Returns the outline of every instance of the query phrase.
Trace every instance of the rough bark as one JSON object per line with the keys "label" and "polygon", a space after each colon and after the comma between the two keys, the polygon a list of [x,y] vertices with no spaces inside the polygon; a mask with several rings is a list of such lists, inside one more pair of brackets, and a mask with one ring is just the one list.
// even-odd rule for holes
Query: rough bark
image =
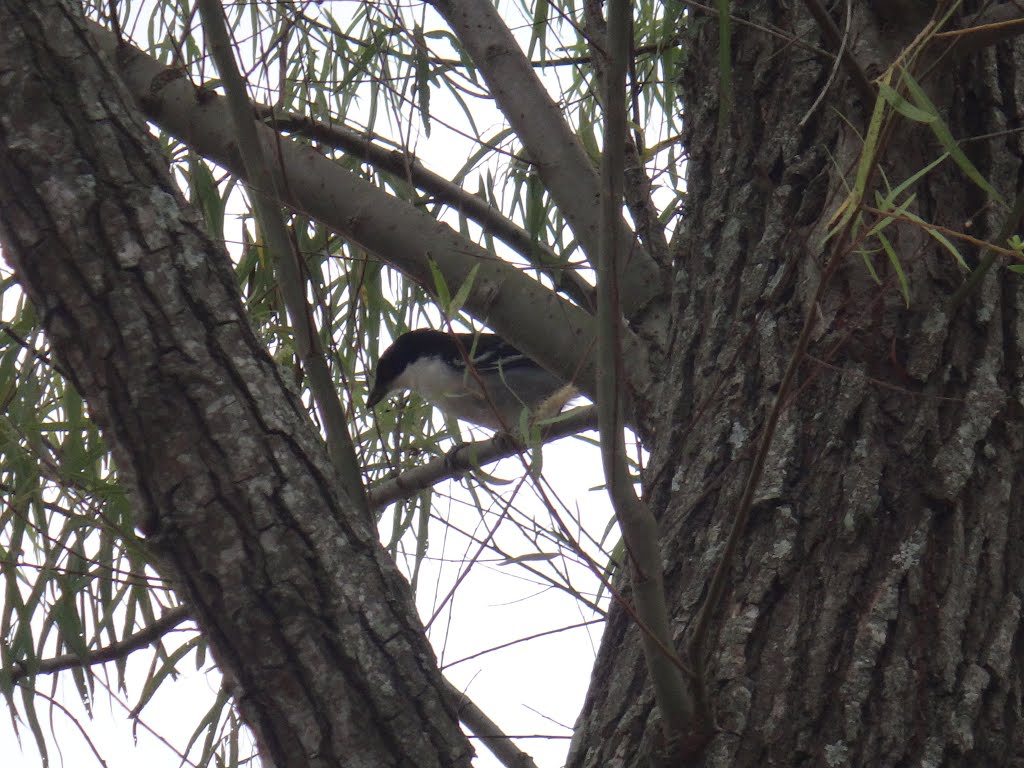
{"label": "rough bark", "polygon": [[162,558],[165,570],[205,631],[239,709],[255,733],[264,759],[278,766],[468,766],[472,751],[459,728],[406,584],[379,544],[373,526],[340,494],[323,446],[296,394],[290,391],[245,318],[227,255],[209,239],[182,199],[161,157],[112,70],[100,58],[77,8],[65,0],[0,0],[0,223],[5,253],[45,324],[48,338],[111,444],[123,484],[135,495],[141,514],[139,524]]}
{"label": "rough bark", "polygon": [[[688,213],[677,259],[671,350],[654,424],[673,424],[656,433],[645,491],[661,518],[666,576],[678,639],[684,642],[724,542],[761,425],[807,313],[818,319],[797,392],[786,407],[750,520],[709,638],[709,682],[719,731],[702,763],[709,766],[1023,765],[1021,599],[1024,563],[1020,457],[1024,435],[1021,346],[1023,331],[1019,277],[994,269],[958,312],[949,311],[949,299],[966,277],[946,251],[914,225],[895,225],[889,231],[909,280],[912,301],[907,308],[884,254],[875,260],[883,285],[874,284],[859,255],[846,254],[818,303],[812,301],[833,244],[821,245],[827,221],[845,195],[862,145],[853,128],[863,133],[872,108],[842,74],[805,126],[797,125],[827,81],[831,62],[766,32],[770,25],[826,46],[802,4],[733,3],[754,26],[733,26],[735,109],[721,132],[717,121],[717,28],[713,19],[695,19],[687,43]],[[974,163],[1011,200],[1018,191],[1024,149],[1017,127],[1024,102],[1024,45],[1005,43],[969,56],[942,58],[923,83],[956,138],[982,137],[962,145]],[[658,751],[656,722],[636,626],[613,608],[568,766],[645,766]],[[949,162],[918,184],[914,212],[932,222],[992,238],[1008,216]],[[874,78],[927,23],[911,3],[885,20],[872,16],[874,4],[855,3],[850,42],[854,57]],[[943,152],[927,127],[901,121],[880,163],[893,186]],[[978,10],[979,3],[965,3],[958,19]]]}

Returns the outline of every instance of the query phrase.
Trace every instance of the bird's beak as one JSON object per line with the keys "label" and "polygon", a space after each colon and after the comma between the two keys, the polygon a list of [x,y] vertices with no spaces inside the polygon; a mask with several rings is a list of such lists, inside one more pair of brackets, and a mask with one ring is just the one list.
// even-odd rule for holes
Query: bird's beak
{"label": "bird's beak", "polygon": [[383,400],[387,393],[383,387],[379,386],[379,382],[375,382],[371,389],[367,399],[366,406],[368,409],[372,409]]}

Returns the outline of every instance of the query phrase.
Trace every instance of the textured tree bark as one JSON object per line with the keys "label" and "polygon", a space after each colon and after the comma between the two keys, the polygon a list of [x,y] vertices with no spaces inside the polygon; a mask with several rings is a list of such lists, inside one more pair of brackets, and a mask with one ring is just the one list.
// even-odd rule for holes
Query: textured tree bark
{"label": "textured tree bark", "polygon": [[124,485],[135,494],[141,514],[139,525],[164,560],[166,571],[201,623],[240,710],[256,735],[263,758],[277,766],[467,766],[472,751],[458,726],[406,584],[379,544],[373,526],[340,494],[324,450],[303,408],[246,322],[230,263],[185,204],[143,123],[108,65],[100,60],[76,6],[66,0],[0,0],[0,225],[5,253],[44,321],[48,337],[112,447]]}
{"label": "textured tree bark", "polygon": [[[674,425],[656,433],[644,488],[663,525],[666,578],[680,645],[687,637],[730,525],[761,427],[806,315],[816,316],[811,347],[773,443],[763,481],[709,639],[709,684],[719,732],[701,763],[710,766],[1023,766],[1021,615],[1024,563],[1022,501],[1022,314],[1019,278],[996,267],[956,313],[949,301],[966,276],[947,252],[917,226],[896,224],[888,230],[909,280],[911,304],[905,307],[896,277],[881,253],[873,260],[883,285],[875,284],[859,255],[846,254],[818,303],[812,300],[833,247],[821,239],[853,176],[872,104],[862,104],[841,69],[825,100],[802,127],[798,124],[826,83],[831,62],[768,31],[772,26],[824,47],[819,31],[800,2],[732,4],[753,26],[733,26],[735,107],[724,131],[717,125],[717,28],[714,19],[696,18],[685,46],[690,58],[684,99],[689,130],[688,212],[677,258],[672,346],[663,370],[664,392],[650,423]],[[1024,45],[1005,44],[963,58],[948,50],[922,83],[972,161],[1010,199],[1017,195],[1024,151],[1018,121],[1024,101]],[[637,630],[618,608],[610,618],[568,766],[646,766],[661,748]],[[913,212],[937,224],[993,238],[1008,216],[948,161],[917,185]],[[908,4],[884,20],[873,16],[873,3],[854,3],[849,50],[871,78],[877,76],[928,22]],[[893,187],[943,153],[927,127],[900,120],[880,163]],[[979,6],[965,2],[952,26]],[[976,264],[978,251],[961,244],[963,253]]]}

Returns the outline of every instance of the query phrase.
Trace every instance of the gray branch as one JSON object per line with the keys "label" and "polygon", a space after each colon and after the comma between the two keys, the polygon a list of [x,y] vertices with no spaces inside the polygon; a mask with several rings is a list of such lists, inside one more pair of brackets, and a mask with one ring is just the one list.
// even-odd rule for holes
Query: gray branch
{"label": "gray branch", "polygon": [[[594,333],[591,315],[423,212],[373,185],[302,143],[286,140],[265,125],[257,128],[268,154],[280,161],[273,168],[282,203],[331,227],[431,291],[434,284],[431,262],[442,272],[449,286],[458,287],[466,281],[474,267],[479,267],[465,303],[465,309],[554,373],[577,385],[584,394],[593,395],[595,378],[592,352]],[[192,85],[179,70],[169,68],[131,46],[121,46],[110,32],[91,22],[88,26],[104,50],[116,61],[119,73],[148,119],[195,150],[244,179],[247,175],[238,155],[225,98]],[[633,336],[625,347],[628,369],[637,373],[638,384],[649,380],[646,355]]]}
{"label": "gray branch", "polygon": [[[600,180],[596,169],[565,120],[559,107],[550,97],[491,0],[431,0],[432,4],[446,20],[484,77],[497,104],[523,144],[542,180],[573,230],[591,264],[597,264],[601,229]],[[623,221],[620,210],[619,248],[629,262],[620,287],[623,314],[634,318],[646,309],[656,308],[658,299],[664,296],[664,284],[650,255],[644,251]]]}

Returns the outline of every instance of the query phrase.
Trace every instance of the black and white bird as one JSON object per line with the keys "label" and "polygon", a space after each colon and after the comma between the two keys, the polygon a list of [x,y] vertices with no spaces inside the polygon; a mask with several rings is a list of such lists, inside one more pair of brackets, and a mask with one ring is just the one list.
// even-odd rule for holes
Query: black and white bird
{"label": "black and white bird", "polygon": [[535,416],[540,409],[544,416],[555,415],[577,393],[573,387],[545,369],[498,336],[490,333],[451,333],[430,329],[420,329],[401,334],[379,359],[366,405],[371,409],[394,391],[411,390],[451,417],[498,431],[514,431],[518,429],[524,408]]}

